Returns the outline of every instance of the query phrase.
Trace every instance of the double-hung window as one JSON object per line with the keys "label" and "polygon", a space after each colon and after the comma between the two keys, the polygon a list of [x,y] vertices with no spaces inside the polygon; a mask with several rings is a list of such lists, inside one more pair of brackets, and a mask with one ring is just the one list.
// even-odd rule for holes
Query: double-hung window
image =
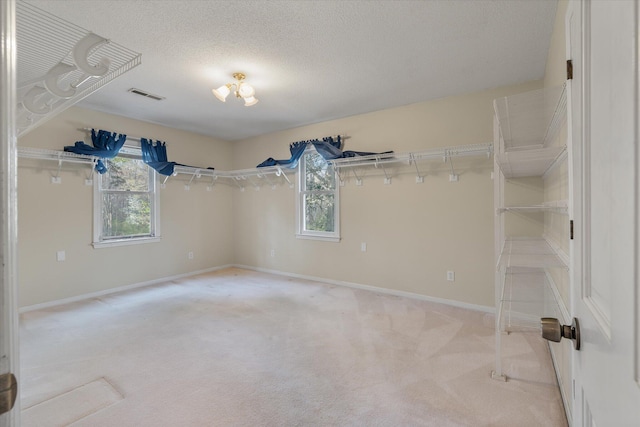
{"label": "double-hung window", "polygon": [[157,191],[155,171],[142,161],[140,150],[135,148],[123,147],[117,157],[104,161],[107,167],[107,172],[96,176],[94,182],[94,247],[113,246],[158,241],[160,236],[159,229],[159,195]]}
{"label": "double-hung window", "polygon": [[313,148],[308,148],[300,159],[298,179],[298,198],[297,219],[298,224],[297,237],[302,238],[307,238],[334,241],[339,241],[340,237],[339,216],[339,189],[334,168]]}

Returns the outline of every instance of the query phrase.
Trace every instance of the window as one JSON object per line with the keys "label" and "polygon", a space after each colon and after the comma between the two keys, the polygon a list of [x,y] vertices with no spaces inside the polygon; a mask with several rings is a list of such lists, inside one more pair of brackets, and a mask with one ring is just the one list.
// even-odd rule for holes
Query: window
{"label": "window", "polygon": [[339,241],[340,236],[339,229],[339,187],[337,183],[336,174],[333,167],[325,161],[323,157],[317,153],[315,149],[308,149],[301,157],[298,184],[299,193],[298,210],[298,237],[335,241]]}
{"label": "window", "polygon": [[158,241],[159,237],[158,215],[159,209],[159,196],[156,191],[156,182],[155,171],[147,166],[141,159],[139,149],[123,148],[117,157],[104,161],[108,169],[106,173],[96,176],[94,183],[94,247],[111,246]]}

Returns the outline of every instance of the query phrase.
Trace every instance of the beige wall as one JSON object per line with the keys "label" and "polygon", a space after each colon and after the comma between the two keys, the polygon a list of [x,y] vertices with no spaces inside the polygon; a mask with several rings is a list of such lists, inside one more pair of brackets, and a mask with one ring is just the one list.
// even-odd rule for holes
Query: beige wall
{"label": "beige wall", "polygon": [[[362,186],[357,186],[351,178],[340,191],[342,240],[338,243],[295,239],[295,211],[296,191],[285,186],[234,192],[235,238],[235,260],[238,264],[409,292],[489,307],[494,306],[493,205],[492,159],[478,158],[471,162],[453,161],[459,167],[460,181],[449,183],[449,171],[440,164],[427,175],[423,184],[415,184],[415,174],[401,174],[393,177],[392,185],[384,185],[381,175],[364,177]],[[331,135],[347,134],[346,149],[365,151],[394,150],[398,152],[420,151],[436,147],[492,142],[493,99],[542,87],[540,81],[527,84],[427,102],[311,125],[237,142],[234,146],[234,169],[254,167],[267,157],[289,158],[288,143]],[[456,271],[455,282],[446,282],[446,270]],[[361,242],[367,242],[367,252],[360,252]],[[275,249],[275,257],[270,256],[271,249]]]}
{"label": "beige wall", "polygon": [[[50,177],[57,172],[57,162],[20,158],[18,183],[20,307],[86,294],[233,263],[232,208],[231,188],[217,185],[212,192],[206,192],[206,183],[202,182],[192,185],[190,191],[184,191],[185,181],[181,177],[170,178],[165,189],[160,189],[162,241],[158,243],[96,249],[92,247],[93,188],[83,184],[89,172],[89,166],[63,164],[60,175],[62,184],[50,184]],[[93,127],[166,141],[169,159],[181,163],[227,169],[231,167],[232,147],[230,143],[190,133],[79,108],[72,108],[19,139],[19,146],[43,148],[58,150],[86,137],[80,128]],[[66,262],[57,262],[55,253],[60,250],[66,251]],[[186,254],[190,251],[194,251],[194,259],[189,261]]]}

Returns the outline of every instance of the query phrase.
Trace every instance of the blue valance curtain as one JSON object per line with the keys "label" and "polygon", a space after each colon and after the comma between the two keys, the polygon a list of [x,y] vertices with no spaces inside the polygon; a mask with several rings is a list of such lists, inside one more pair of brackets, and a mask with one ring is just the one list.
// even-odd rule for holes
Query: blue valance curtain
{"label": "blue valance curtain", "polygon": [[361,156],[375,155],[392,154],[394,151],[387,151],[379,153],[373,152],[365,152],[348,150],[342,151],[341,149],[341,138],[339,135],[335,141],[332,137],[326,137],[321,140],[323,141],[315,140],[311,141],[313,144],[317,152],[326,160],[332,160],[342,158]]}
{"label": "blue valance curtain", "polygon": [[145,163],[154,169],[159,173],[163,175],[169,176],[173,174],[176,162],[169,162],[167,157],[166,144],[160,141],[156,141],[155,146],[152,140],[148,140],[145,138],[141,138],[140,142],[143,162]]}
{"label": "blue valance curtain", "polygon": [[[185,165],[180,163],[169,161],[167,156],[166,143],[159,141],[154,142],[145,138],[141,138],[140,143],[142,155],[142,159],[145,164],[154,169],[159,173],[166,176],[171,176],[174,172],[174,167],[178,166],[195,167],[193,166]],[[205,169],[214,170],[212,166]]]}
{"label": "blue valance curtain", "polygon": [[[63,151],[72,152],[78,154],[89,155],[98,157],[102,159],[108,159],[116,157],[126,140],[126,135],[113,133],[104,130],[100,130],[96,133],[95,129],[91,129],[91,138],[93,146],[88,145],[82,141],[78,141],[72,146],[65,146]],[[97,161],[95,168],[100,174],[104,174],[107,169],[102,160]]]}
{"label": "blue valance curtain", "polygon": [[312,143],[317,152],[326,160],[332,160],[342,158],[381,154],[392,154],[393,150],[380,153],[352,151],[348,150],[344,151],[341,150],[342,141],[340,135],[336,138],[330,137],[326,137],[321,140],[318,139],[306,141],[301,141],[290,144],[290,151],[292,155],[290,159],[282,160],[277,160],[270,158],[266,160],[257,166],[257,168],[278,165],[287,167],[292,169],[296,167],[300,158],[308,145]]}
{"label": "blue valance curtain", "polygon": [[301,141],[290,144],[290,151],[291,155],[290,159],[281,160],[277,160],[272,158],[271,157],[261,163],[257,166],[258,168],[263,167],[274,166],[278,165],[287,167],[292,169],[296,167],[300,158],[304,152],[307,146],[308,141]]}

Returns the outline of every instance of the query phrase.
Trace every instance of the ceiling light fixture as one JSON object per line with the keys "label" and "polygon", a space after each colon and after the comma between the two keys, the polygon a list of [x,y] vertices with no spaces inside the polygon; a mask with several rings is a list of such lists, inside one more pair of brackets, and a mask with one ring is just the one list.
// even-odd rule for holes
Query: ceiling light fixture
{"label": "ceiling light fixture", "polygon": [[246,77],[245,74],[237,72],[232,75],[236,80],[236,82],[229,83],[211,91],[220,101],[225,102],[227,97],[233,90],[237,98],[245,99],[245,106],[250,106],[255,105],[258,101],[258,99],[254,97],[255,91],[253,87],[243,81]]}

